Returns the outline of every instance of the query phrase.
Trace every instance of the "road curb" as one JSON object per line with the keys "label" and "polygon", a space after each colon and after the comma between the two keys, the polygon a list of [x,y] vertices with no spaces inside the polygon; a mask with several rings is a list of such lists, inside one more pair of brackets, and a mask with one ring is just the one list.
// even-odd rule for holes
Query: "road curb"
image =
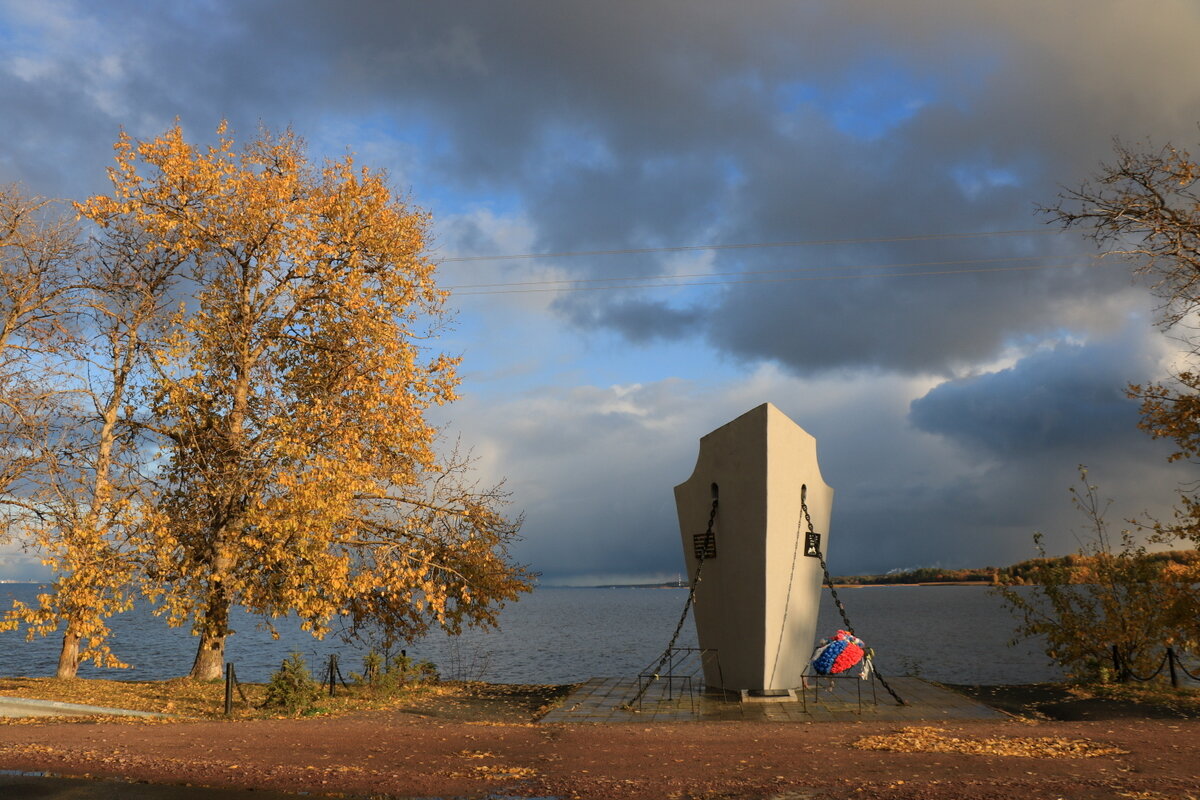
{"label": "road curb", "polygon": [[16,697],[0,696],[0,717],[77,716],[107,715],[152,718],[171,718],[166,714],[72,703]]}

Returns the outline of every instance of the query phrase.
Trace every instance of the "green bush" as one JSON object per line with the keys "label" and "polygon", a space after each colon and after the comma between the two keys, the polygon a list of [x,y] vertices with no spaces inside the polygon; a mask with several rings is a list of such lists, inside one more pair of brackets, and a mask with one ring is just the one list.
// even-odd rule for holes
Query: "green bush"
{"label": "green bush", "polygon": [[265,707],[281,709],[292,715],[299,715],[311,709],[321,697],[321,687],[312,677],[301,653],[293,653],[283,661],[279,670],[273,674],[267,688]]}

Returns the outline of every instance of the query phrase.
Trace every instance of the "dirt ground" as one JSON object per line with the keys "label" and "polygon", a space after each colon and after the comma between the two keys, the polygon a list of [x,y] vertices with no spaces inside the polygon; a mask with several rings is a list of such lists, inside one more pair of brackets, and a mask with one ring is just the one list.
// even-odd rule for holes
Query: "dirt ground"
{"label": "dirt ground", "polygon": [[1047,688],[1021,691],[960,687],[1020,716],[1004,722],[931,723],[902,733],[899,723],[789,723],[697,722],[670,724],[547,725],[529,721],[546,700],[544,693],[502,689],[421,708],[368,712],[335,718],[245,720],[226,722],[30,722],[0,725],[0,769],[115,778],[164,784],[255,788],[368,797],[707,798],[1079,798],[1200,798],[1200,721],[1160,708],[1127,708],[1093,702],[1067,709],[1077,720],[1051,720],[1044,708],[1079,700]]}

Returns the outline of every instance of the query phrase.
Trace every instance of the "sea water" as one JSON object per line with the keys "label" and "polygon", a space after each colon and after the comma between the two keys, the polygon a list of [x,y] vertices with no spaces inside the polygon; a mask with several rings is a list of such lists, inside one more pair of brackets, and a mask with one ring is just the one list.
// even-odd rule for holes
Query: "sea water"
{"label": "sea water", "polygon": [[[445,678],[512,683],[572,683],[592,677],[635,677],[657,659],[674,633],[687,597],[686,588],[540,588],[502,610],[499,631],[468,630],[456,638],[435,634],[404,645],[409,656],[433,662]],[[1062,673],[1031,641],[1010,647],[1016,621],[986,586],[878,586],[838,590],[857,635],[876,651],[876,662],[883,675],[913,675],[950,683],[1028,683],[1062,679]],[[301,653],[316,673],[336,654],[345,677],[359,669],[366,648],[331,635],[320,641],[302,631],[294,619],[275,620],[278,640],[256,618],[238,612],[225,652],[243,682],[263,682],[292,651]],[[196,640],[186,628],[170,628],[146,608],[113,617],[110,646],[133,670],[103,670],[84,664],[80,677],[157,680],[186,675],[195,654]],[[48,676],[54,673],[61,639],[57,636],[26,641],[23,633],[0,632],[0,676]],[[819,616],[818,636],[829,636],[845,626],[826,588]],[[0,608],[8,607],[12,598],[32,602],[39,590],[36,584],[0,584]],[[696,646],[695,628],[689,616],[680,632],[677,647]]]}

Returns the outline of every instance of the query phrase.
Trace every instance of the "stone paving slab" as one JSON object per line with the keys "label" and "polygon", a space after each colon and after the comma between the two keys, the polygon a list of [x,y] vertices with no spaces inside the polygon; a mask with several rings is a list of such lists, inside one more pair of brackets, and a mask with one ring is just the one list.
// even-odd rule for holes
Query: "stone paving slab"
{"label": "stone paving slab", "polygon": [[888,678],[888,683],[906,702],[901,706],[875,681],[862,681],[855,678],[819,679],[792,701],[743,703],[737,695],[691,691],[688,686],[658,681],[652,684],[639,704],[627,705],[638,693],[638,681],[624,678],[594,678],[581,685],[557,708],[541,719],[541,723],[627,723],[632,722],[749,721],[798,722],[839,721],[932,721],[959,719],[1004,719],[1007,715],[963,695],[917,678]]}

